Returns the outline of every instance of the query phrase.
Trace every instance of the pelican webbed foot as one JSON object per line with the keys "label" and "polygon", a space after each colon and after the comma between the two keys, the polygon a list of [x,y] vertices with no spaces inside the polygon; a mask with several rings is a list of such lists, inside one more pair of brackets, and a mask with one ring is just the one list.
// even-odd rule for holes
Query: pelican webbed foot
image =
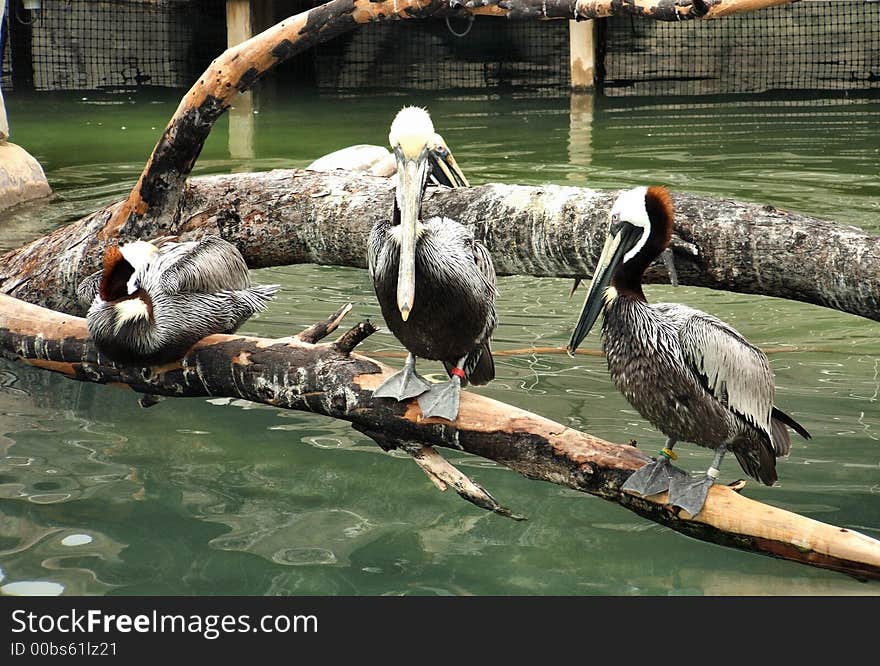
{"label": "pelican webbed foot", "polygon": [[687,473],[671,464],[671,460],[677,457],[671,450],[675,443],[674,439],[668,439],[665,448],[661,450],[659,458],[645,465],[632,474],[622,486],[622,490],[631,492],[646,497],[668,490],[673,479],[689,478]]}
{"label": "pelican webbed foot", "polygon": [[669,489],[669,500],[672,505],[677,506],[688,512],[691,516],[696,517],[703,508],[710,489],[720,474],[719,470],[721,461],[726,453],[726,446],[723,445],[717,448],[713,462],[705,475],[692,479],[688,474],[682,479],[676,479],[671,482]]}
{"label": "pelican webbed foot", "polygon": [[373,396],[379,398],[393,398],[398,402],[422,395],[432,388],[432,384],[419,375],[415,369],[415,357],[410,354],[403,369],[390,377],[374,390]]}
{"label": "pelican webbed foot", "polygon": [[418,401],[424,418],[439,417],[454,422],[458,415],[461,389],[461,382],[458,375],[454,375],[449,381],[433,384],[428,391],[419,396]]}
{"label": "pelican webbed foot", "polygon": [[706,475],[694,479],[687,475],[683,478],[671,481],[669,489],[669,500],[672,505],[682,508],[694,517],[699,514],[705,503],[709,490],[716,480],[710,476]]}
{"label": "pelican webbed foot", "polygon": [[670,489],[673,479],[688,478],[688,473],[672,465],[666,457],[661,458],[647,464],[632,474],[622,486],[622,490],[632,492],[647,497]]}

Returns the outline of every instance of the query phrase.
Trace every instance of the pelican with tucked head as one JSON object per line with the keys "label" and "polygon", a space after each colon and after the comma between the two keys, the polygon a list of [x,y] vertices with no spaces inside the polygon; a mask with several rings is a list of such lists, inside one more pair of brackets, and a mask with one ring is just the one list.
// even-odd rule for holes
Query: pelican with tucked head
{"label": "pelican with tucked head", "polygon": [[[373,395],[401,400],[418,397],[424,417],[437,416],[454,421],[458,412],[461,383],[483,384],[494,379],[494,364],[490,348],[490,338],[496,324],[495,301],[495,273],[488,250],[475,239],[471,231],[454,220],[436,217],[422,221],[420,211],[423,194],[429,181],[452,187],[467,186],[467,182],[442,138],[435,131],[429,114],[419,107],[405,107],[396,115],[390,130],[389,141],[397,163],[397,184],[391,218],[376,223],[370,233],[368,252],[369,270],[382,313],[388,327],[409,352],[405,367],[377,388]],[[432,385],[415,372],[415,357],[442,361],[451,381]]]}
{"label": "pelican with tucked head", "polygon": [[252,286],[245,261],[235,246],[216,236],[208,236],[196,241],[174,242],[166,237],[153,242],[136,241],[119,246],[113,245],[106,248],[102,269],[85,279],[78,288],[78,297],[81,305],[88,308],[87,325],[98,350],[112,360],[120,363],[150,365],[165,363],[182,357],[195,342],[211,334],[233,332],[255,313],[264,309],[278,290],[278,285]]}
{"label": "pelican with tucked head", "polygon": [[[646,496],[668,490],[670,502],[696,516],[700,512],[726,452],[731,450],[746,473],[769,486],[777,480],[776,459],[790,451],[789,426],[806,439],[811,436],[800,424],[774,406],[775,383],[766,355],[727,324],[704,312],[678,304],[647,304],[641,283],[645,270],[669,245],[673,227],[673,206],[666,188],[639,187],[620,194],[612,208],[610,230],[598,263],[580,316],[568,346],[572,353],[588,334],[600,313],[604,312],[602,339],[610,374],[617,387],[638,412],[668,437],[659,459],[634,472],[622,488]],[[676,456],[672,449],[678,440],[692,442],[715,451],[714,461],[704,477],[692,480],[687,473],[669,464]]]}

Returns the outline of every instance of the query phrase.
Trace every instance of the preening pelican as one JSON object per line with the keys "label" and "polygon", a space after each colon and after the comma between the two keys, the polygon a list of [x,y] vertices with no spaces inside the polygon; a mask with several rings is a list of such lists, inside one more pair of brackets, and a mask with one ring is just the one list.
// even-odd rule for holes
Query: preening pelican
{"label": "preening pelican", "polygon": [[[669,245],[673,224],[673,207],[667,190],[657,186],[636,188],[619,195],[611,211],[611,226],[581,313],[568,346],[570,353],[578,347],[604,309],[602,339],[610,374],[616,386],[639,413],[668,437],[660,458],[636,471],[622,488],[646,496],[669,490],[670,502],[696,516],[702,508],[709,489],[719,474],[719,466],[726,452],[731,450],[746,473],[769,486],[777,480],[776,458],[790,453],[789,426],[806,439],[811,436],[802,426],[774,406],[775,383],[766,355],[724,322],[704,312],[678,304],[647,305],[641,282],[646,269]],[[688,441],[716,451],[706,476],[695,480],[669,463],[676,458],[672,447],[679,441]]]}
{"label": "preening pelican", "polygon": [[[418,396],[424,418],[434,415],[454,421],[458,412],[461,383],[485,384],[496,375],[489,340],[496,324],[495,301],[495,273],[488,250],[460,223],[447,218],[420,219],[421,200],[428,180],[450,186],[467,186],[467,182],[442,138],[435,132],[429,114],[419,107],[404,107],[392,122],[389,139],[397,164],[397,188],[391,219],[376,223],[370,233],[368,252],[369,270],[384,319],[392,332],[409,352],[404,368],[375,389],[374,396],[393,398],[399,401]],[[440,384],[431,384],[415,372],[415,357],[442,361],[451,380]]]}
{"label": "preening pelican", "polygon": [[207,236],[197,241],[175,242],[165,238],[153,242],[139,241],[106,248],[102,269],[85,279],[78,288],[78,297],[83,307],[88,307],[87,322],[90,333],[101,353],[118,363],[154,365],[181,358],[195,342],[211,334],[233,332],[255,313],[262,310],[278,290],[278,285],[253,286],[243,257],[235,246],[216,236]]}

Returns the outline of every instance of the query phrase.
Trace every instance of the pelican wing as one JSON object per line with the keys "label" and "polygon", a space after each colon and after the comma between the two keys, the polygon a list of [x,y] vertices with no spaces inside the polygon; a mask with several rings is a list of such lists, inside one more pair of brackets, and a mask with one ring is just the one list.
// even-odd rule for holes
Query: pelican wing
{"label": "pelican wing", "polygon": [[[477,344],[466,357],[463,369],[469,383],[481,385],[492,381],[495,377],[495,367],[490,345],[490,340],[497,323],[497,317],[494,305],[494,299],[497,294],[496,283],[496,275],[490,254],[485,246],[468,234],[472,244],[474,261],[479,275],[492,300],[492,304],[483,330]],[[444,361],[444,365],[450,376],[454,363]]]}
{"label": "pelican wing", "polygon": [[493,293],[497,295],[496,280],[496,274],[490,253],[486,247],[481,242],[474,240],[473,245],[474,259],[478,270],[485,279],[487,284],[491,289]]}
{"label": "pelican wing", "polygon": [[391,226],[391,222],[387,220],[380,220],[375,223],[371,229],[368,240],[367,255],[368,270],[371,281],[375,281],[378,270],[379,262],[383,247],[388,240],[388,233]]}
{"label": "pelican wing", "polygon": [[742,337],[737,331],[720,320],[703,312],[675,304],[656,305],[676,325],[684,359],[706,389],[732,411],[747,422],[765,433],[772,439],[771,424],[774,396],[774,380],[766,355]]}
{"label": "pelican wing", "polygon": [[489,316],[487,320],[482,339],[488,342],[497,324],[497,318],[494,301],[498,294],[496,283],[496,274],[490,253],[486,247],[481,242],[474,240],[473,245],[474,258],[476,267],[492,297],[492,307]]}
{"label": "pelican wing", "polygon": [[236,246],[216,236],[210,235],[199,240],[180,243],[169,242],[164,244],[159,255],[150,269],[150,273],[158,277],[161,289],[167,293],[215,293],[221,291],[234,291],[248,288],[251,284],[247,266]]}
{"label": "pelican wing", "polygon": [[77,299],[80,306],[85,310],[89,308],[98,292],[100,282],[102,275],[102,270],[98,270],[82,280],[77,288]]}

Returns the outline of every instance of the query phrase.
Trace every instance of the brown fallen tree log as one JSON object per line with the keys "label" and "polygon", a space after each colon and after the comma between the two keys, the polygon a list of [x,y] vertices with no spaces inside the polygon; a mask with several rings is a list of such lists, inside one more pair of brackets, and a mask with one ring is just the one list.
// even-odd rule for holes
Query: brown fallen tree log
{"label": "brown fallen tree log", "polygon": [[[691,245],[678,248],[675,257],[680,283],[792,299],[880,320],[880,237],[858,229],[766,206],[674,192],[677,235]],[[188,238],[214,232],[239,246],[251,267],[309,263],[364,267],[369,227],[392,209],[392,181],[359,173],[279,171],[198,178],[189,182],[177,207],[160,225],[142,222],[141,230],[147,238],[170,232]],[[530,186],[490,184],[472,188],[430,190],[423,207],[425,216],[444,215],[470,225],[489,248],[498,273],[564,277],[591,275],[607,230],[607,214],[616,192],[554,185]],[[97,237],[109,214],[102,210],[0,258],[2,292],[58,310],[76,313],[75,288],[81,278],[98,267],[104,243]],[[668,282],[667,271],[659,266],[648,278]]]}
{"label": "brown fallen tree log", "polygon": [[622,492],[620,487],[629,475],[648,461],[648,457],[633,446],[612,444],[534,414],[467,391],[462,396],[459,418],[453,423],[434,418],[423,420],[416,400],[403,403],[372,398],[372,392],[393,370],[351,350],[376,329],[367,322],[359,324],[330,344],[314,344],[337,327],[348,306],[323,323],[309,328],[299,336],[281,339],[218,335],[201,340],[181,361],[150,368],[116,366],[96,353],[83,320],[0,295],[0,354],[78,380],[123,386],[149,395],[235,397],[288,409],[308,411],[348,421],[387,449],[403,445],[440,488],[452,484],[461,495],[486,509],[509,514],[490,495],[442,459],[431,446],[454,448],[498,462],[529,478],[551,482],[612,501],[648,519],[704,541],[845,573],[860,579],[880,579],[880,542],[854,531],[829,525],[743,497],[733,487],[713,486],[703,510],[695,517],[666,503],[666,494],[643,498]]}

